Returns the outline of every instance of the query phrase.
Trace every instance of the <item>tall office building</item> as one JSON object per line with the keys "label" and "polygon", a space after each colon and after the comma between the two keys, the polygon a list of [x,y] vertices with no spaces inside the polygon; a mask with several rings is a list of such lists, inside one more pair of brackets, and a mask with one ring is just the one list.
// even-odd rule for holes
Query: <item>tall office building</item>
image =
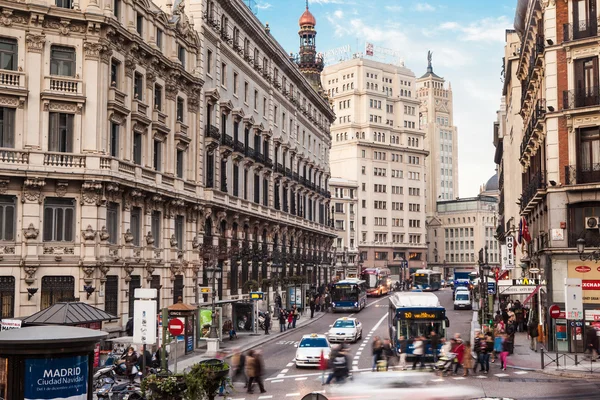
{"label": "tall office building", "polygon": [[[398,275],[405,260],[412,269],[425,267],[425,163],[428,153],[424,148],[424,132],[418,129],[419,102],[415,95],[415,75],[407,68],[379,62],[364,58],[356,58],[324,68],[322,76],[322,83],[333,104],[337,119],[331,127],[332,145],[330,164],[332,177],[340,178],[357,182],[358,216],[356,225],[359,249],[363,267],[390,266],[393,274]],[[341,227],[337,220],[342,221],[343,215],[334,212],[334,223]],[[334,207],[337,199],[332,199]],[[338,248],[338,256],[343,252]]]}
{"label": "tall office building", "polygon": [[416,97],[420,102],[419,124],[425,135],[425,142],[424,147],[429,153],[429,157],[425,160],[427,173],[426,204],[426,212],[429,217],[436,213],[436,202],[458,198],[458,146],[457,129],[454,125],[453,116],[453,96],[450,83],[446,89],[446,80],[433,72],[431,52],[429,53],[427,72],[416,80]]}

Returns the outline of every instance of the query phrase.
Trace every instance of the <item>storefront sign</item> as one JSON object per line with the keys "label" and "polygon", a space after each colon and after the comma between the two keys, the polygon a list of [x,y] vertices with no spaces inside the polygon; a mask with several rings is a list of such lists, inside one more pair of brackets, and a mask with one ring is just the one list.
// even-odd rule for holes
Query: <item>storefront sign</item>
{"label": "storefront sign", "polygon": [[1,329],[1,331],[4,331],[13,329],[17,329],[21,328],[22,322],[21,320],[13,319],[2,319],[0,323]]}
{"label": "storefront sign", "polygon": [[522,295],[530,294],[534,292],[536,288],[536,286],[499,286],[499,294],[504,295],[515,295],[524,294]]}
{"label": "storefront sign", "polygon": [[538,286],[542,286],[546,285],[546,280],[544,279],[538,279],[522,278],[520,279],[502,280],[498,281],[498,285],[501,286],[531,286],[533,287]]}
{"label": "storefront sign", "polygon": [[583,307],[582,280],[579,278],[565,278],[565,304],[566,318],[570,320],[580,320],[584,318],[583,311]]}
{"label": "storefront sign", "polygon": [[155,300],[134,300],[134,329],[133,342],[139,344],[155,344],[157,335],[157,321],[156,319],[157,309]]}
{"label": "storefront sign", "polygon": [[600,268],[597,263],[591,262],[584,262],[577,260],[568,261],[567,278],[577,278],[582,280],[582,288],[583,292],[582,295],[584,304],[596,304],[600,303]]}
{"label": "storefront sign", "polygon": [[588,321],[600,321],[600,310],[585,310],[585,320]]}
{"label": "storefront sign", "polygon": [[66,400],[87,400],[88,396],[88,356],[85,355],[71,357],[61,358],[25,359],[25,373],[24,400],[68,399]]}
{"label": "storefront sign", "polygon": [[503,269],[513,269],[515,265],[514,242],[514,237],[510,235],[506,237],[506,263],[507,264],[503,265]]}

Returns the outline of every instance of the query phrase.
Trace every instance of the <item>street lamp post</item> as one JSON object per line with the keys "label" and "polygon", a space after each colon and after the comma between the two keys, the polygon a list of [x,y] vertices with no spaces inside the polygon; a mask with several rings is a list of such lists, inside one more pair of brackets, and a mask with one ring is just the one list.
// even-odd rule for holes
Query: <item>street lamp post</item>
{"label": "street lamp post", "polygon": [[583,261],[594,261],[596,264],[600,259],[600,249],[594,249],[591,253],[585,254],[584,255],[585,247],[585,239],[581,238],[580,237],[577,241],[577,251],[579,255],[580,260]]}
{"label": "street lamp post", "polygon": [[217,326],[216,315],[216,299],[215,286],[216,280],[221,279],[222,273],[222,269],[216,266],[211,266],[206,269],[207,273],[211,273],[212,279],[211,277],[212,283],[212,295],[211,314],[212,320],[208,338],[218,338]]}

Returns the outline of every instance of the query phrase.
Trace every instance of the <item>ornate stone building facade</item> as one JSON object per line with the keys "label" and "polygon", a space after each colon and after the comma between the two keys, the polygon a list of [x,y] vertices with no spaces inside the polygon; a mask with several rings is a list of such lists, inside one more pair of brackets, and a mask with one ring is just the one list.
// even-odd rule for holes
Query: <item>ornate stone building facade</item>
{"label": "ornate stone building facade", "polygon": [[[248,291],[241,283],[270,276],[270,267],[282,242],[288,245],[283,265],[300,269],[301,262],[325,262],[333,235],[328,227],[327,156],[328,144],[324,138],[333,114],[254,16],[235,13],[230,21],[242,21],[246,33],[237,37],[253,38],[257,50],[271,63],[271,73],[253,68],[221,34],[216,37],[237,59],[230,64],[231,86],[236,78],[240,89],[261,85],[261,94],[268,95],[268,119],[224,95],[220,72],[208,70],[207,52],[216,30],[206,27],[206,15],[188,19],[182,2],[166,8],[146,1],[58,0],[30,7],[25,3],[3,3],[0,78],[0,216],[2,220],[0,253],[0,307],[3,317],[27,316],[58,301],[78,298],[120,317],[120,321],[104,324],[108,330],[120,330],[133,311],[133,292],[136,287],[156,287],[160,295],[159,307],[167,306],[181,298],[190,304],[198,301],[197,285],[209,285],[206,265],[223,267],[223,274],[217,285],[219,299],[235,298]],[[272,73],[276,66],[288,82],[295,94],[286,98]],[[307,141],[296,143],[300,131],[316,140],[312,148]],[[294,133],[282,134],[288,118],[293,118]],[[234,78],[236,61],[250,71]],[[288,117],[273,121],[278,104],[280,115],[287,108]],[[213,48],[213,68],[223,63]]]}

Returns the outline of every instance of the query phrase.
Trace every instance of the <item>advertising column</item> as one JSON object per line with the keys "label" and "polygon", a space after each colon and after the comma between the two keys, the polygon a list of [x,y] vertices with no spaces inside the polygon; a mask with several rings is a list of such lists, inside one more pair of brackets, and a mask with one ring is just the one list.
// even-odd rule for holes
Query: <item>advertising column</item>
{"label": "advertising column", "polygon": [[45,400],[50,399],[73,400],[88,400],[88,357],[84,355],[61,358],[25,359],[25,375],[24,400]]}

